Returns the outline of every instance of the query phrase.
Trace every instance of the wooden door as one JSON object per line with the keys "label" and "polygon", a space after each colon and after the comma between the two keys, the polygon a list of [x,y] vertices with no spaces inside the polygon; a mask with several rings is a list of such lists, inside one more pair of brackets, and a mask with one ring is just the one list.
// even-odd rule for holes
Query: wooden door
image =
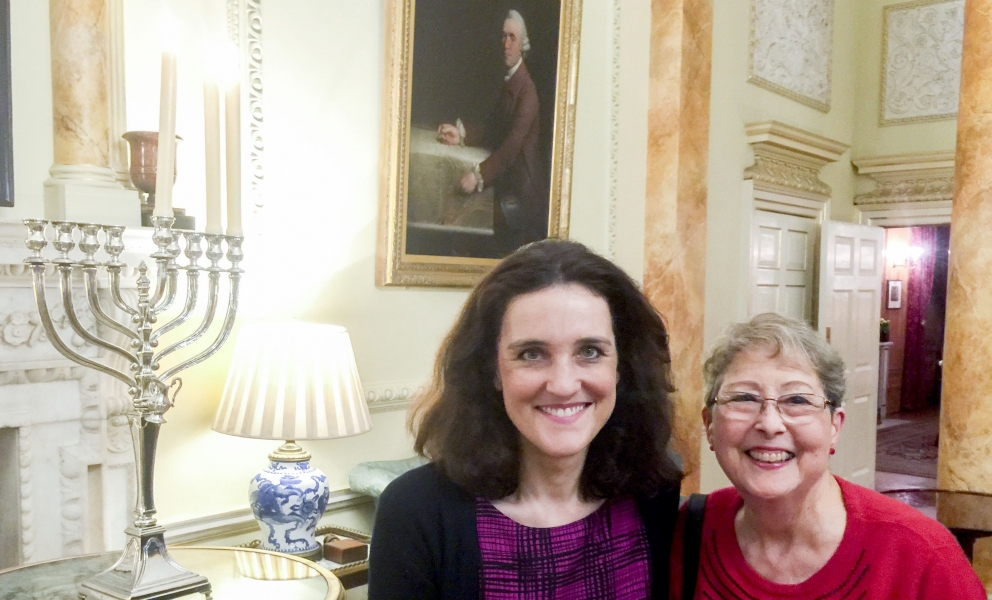
{"label": "wooden door", "polygon": [[879,312],[883,265],[884,232],[883,228],[829,221],[822,225],[820,249],[819,330],[840,353],[846,365],[847,391],[845,401],[846,419],[836,453],[831,460],[831,472],[865,487],[874,488],[878,370]]}

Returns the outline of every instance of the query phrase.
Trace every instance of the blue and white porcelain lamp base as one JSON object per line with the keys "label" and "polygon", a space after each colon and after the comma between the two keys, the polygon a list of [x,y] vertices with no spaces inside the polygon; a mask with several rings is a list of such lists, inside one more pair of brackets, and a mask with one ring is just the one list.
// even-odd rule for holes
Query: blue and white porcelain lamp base
{"label": "blue and white porcelain lamp base", "polygon": [[269,456],[271,463],[251,480],[249,487],[250,505],[263,534],[261,549],[289,554],[312,560],[319,560],[322,556],[322,549],[315,536],[317,525],[327,506],[329,491],[324,473],[310,464],[311,455],[293,441],[288,441]]}

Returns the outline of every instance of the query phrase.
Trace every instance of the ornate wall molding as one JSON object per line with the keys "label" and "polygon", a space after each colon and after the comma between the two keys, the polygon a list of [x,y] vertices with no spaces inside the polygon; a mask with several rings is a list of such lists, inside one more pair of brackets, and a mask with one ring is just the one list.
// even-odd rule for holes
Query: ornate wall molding
{"label": "ornate wall molding", "polygon": [[399,382],[386,382],[363,386],[366,394],[366,398],[371,413],[377,413],[398,410],[406,410],[411,401],[426,390],[426,384],[421,382],[401,381]]}
{"label": "ornate wall molding", "polygon": [[964,0],[919,0],[912,2],[884,7],[880,107],[880,124],[884,125],[954,118],[958,110],[964,19]]}
{"label": "ornate wall molding", "polygon": [[611,85],[610,144],[609,191],[609,211],[607,253],[609,258],[615,259],[617,210],[619,178],[620,95],[621,33],[621,0],[614,0],[612,8],[612,50]]}
{"label": "ornate wall molding", "polygon": [[755,190],[821,202],[830,200],[831,188],[819,178],[819,172],[825,164],[839,160],[850,147],[846,144],[774,121],[748,124],[745,130],[755,156],[755,164],[744,170],[744,179],[753,181]]}
{"label": "ornate wall molding", "polygon": [[832,45],[833,40],[834,0],[808,0],[801,2],[782,2],[778,0],[752,0],[750,24],[749,57],[749,77],[748,81],[824,112],[829,112],[831,99]]}
{"label": "ornate wall molding", "polygon": [[819,169],[766,156],[755,155],[755,164],[744,170],[744,180],[753,180],[758,185],[763,184],[770,187],[781,188],[801,193],[830,198],[831,188],[819,179]]}
{"label": "ornate wall molding", "polygon": [[953,198],[953,176],[943,177],[881,181],[875,191],[855,196],[855,205],[878,204],[887,204],[911,202],[922,202],[945,201],[950,202]]}
{"label": "ornate wall molding", "polygon": [[240,48],[244,67],[243,82],[247,82],[247,121],[249,145],[249,186],[255,211],[263,209],[265,200],[263,190],[264,176],[263,95],[262,65],[263,61],[262,36],[261,0],[227,0],[228,37]]}
{"label": "ornate wall molding", "polygon": [[855,196],[854,203],[865,217],[874,224],[894,226],[949,223],[953,191],[955,157],[953,152],[887,156],[859,159],[852,161],[861,176],[874,184],[876,189]]}

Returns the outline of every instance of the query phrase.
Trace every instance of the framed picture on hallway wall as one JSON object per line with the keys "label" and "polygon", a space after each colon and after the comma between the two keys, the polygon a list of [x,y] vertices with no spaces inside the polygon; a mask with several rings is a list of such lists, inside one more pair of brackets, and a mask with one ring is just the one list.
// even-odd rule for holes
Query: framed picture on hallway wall
{"label": "framed picture on hallway wall", "polygon": [[376,274],[377,285],[469,286],[506,255],[527,242],[550,237],[567,237],[570,198],[581,7],[581,0],[387,0],[380,169],[380,200]]}
{"label": "framed picture on hallway wall", "polygon": [[887,309],[897,309],[901,308],[902,302],[902,294],[903,284],[902,280],[887,280]]}

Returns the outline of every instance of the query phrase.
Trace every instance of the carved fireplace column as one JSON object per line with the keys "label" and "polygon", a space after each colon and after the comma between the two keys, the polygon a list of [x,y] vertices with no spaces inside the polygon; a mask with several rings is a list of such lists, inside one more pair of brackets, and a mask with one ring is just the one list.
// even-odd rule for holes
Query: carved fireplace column
{"label": "carved fireplace column", "polygon": [[50,0],[50,25],[53,103],[54,163],[50,170],[51,178],[45,182],[45,218],[135,226],[140,225],[140,206],[136,191],[126,189],[119,183],[127,162],[121,164],[123,146],[120,139],[124,110],[122,99],[123,68],[120,39],[120,0]]}

